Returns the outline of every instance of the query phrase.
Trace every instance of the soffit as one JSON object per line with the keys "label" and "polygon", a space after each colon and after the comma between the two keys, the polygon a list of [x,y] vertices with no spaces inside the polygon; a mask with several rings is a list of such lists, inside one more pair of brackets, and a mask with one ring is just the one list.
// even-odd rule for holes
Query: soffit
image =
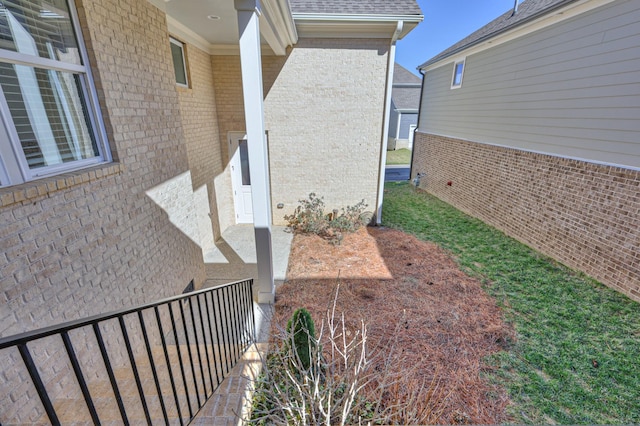
{"label": "soffit", "polygon": [[[170,33],[185,42],[190,43],[211,54],[238,54],[238,19],[233,0],[148,0],[166,13]],[[260,17],[261,39],[265,53],[285,54],[286,48],[297,41],[297,37],[288,5],[287,0],[263,0]]]}

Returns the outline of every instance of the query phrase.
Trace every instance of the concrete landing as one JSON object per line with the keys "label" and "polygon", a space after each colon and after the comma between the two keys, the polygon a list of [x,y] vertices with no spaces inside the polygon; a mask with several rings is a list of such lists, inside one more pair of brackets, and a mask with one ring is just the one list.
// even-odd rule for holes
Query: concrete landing
{"label": "concrete landing", "polygon": [[[207,276],[204,287],[210,287],[247,278],[252,278],[257,281],[256,245],[253,224],[237,225],[230,227],[222,233],[222,237],[217,241],[215,248],[209,249],[203,253]],[[274,269],[274,278],[277,286],[285,281],[293,234],[286,231],[286,227],[278,226],[272,226],[272,238]]]}

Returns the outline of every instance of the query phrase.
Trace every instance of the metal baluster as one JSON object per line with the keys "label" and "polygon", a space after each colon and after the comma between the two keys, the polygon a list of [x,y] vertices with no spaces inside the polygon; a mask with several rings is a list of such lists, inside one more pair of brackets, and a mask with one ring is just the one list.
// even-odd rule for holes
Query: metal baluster
{"label": "metal baluster", "polygon": [[224,288],[220,288],[216,293],[216,295],[220,312],[221,331],[223,336],[225,357],[225,370],[226,372],[225,377],[230,371],[230,361],[231,355],[229,338],[228,333],[228,323],[224,307],[220,300],[220,293],[222,293]]}
{"label": "metal baluster", "polygon": [[[220,369],[222,362],[220,356],[220,350],[218,350],[218,362],[215,357],[216,351],[216,344],[219,348],[219,340],[216,339],[214,344],[213,328],[216,327],[216,337],[217,335],[217,324],[211,322],[211,319],[209,303],[207,295],[212,295],[212,291],[204,294],[205,303],[206,307],[207,315],[209,325],[209,329],[212,345],[212,356],[214,363],[216,374],[216,389],[221,382],[220,373]],[[215,311],[213,314],[215,320]],[[213,304],[213,298],[212,300],[212,306]]]}
{"label": "metal baluster", "polygon": [[131,365],[139,395],[147,422],[150,426],[152,424],[141,381],[139,375],[133,352],[124,321],[123,316],[118,316],[118,319],[123,336],[128,355]]}
{"label": "metal baluster", "polygon": [[210,380],[211,390],[212,395],[214,391],[213,379],[212,375],[208,350],[206,339],[206,335],[205,331],[204,322],[200,300],[200,295],[197,295],[196,298],[198,313],[200,319],[203,343],[205,349],[205,353],[207,362],[207,366]]}
{"label": "metal baluster", "polygon": [[240,359],[243,353],[243,346],[241,328],[242,324],[241,319],[241,314],[242,314],[238,297],[239,285],[237,284],[230,287],[231,296],[234,307],[233,311],[234,313],[234,322],[235,320],[234,332],[236,336],[236,345],[238,352],[238,359]]}
{"label": "metal baluster", "polygon": [[155,306],[154,309],[155,316],[158,327],[165,359],[166,364],[171,386],[178,415],[181,426],[184,426],[178,397],[172,370],[170,359],[168,352],[162,324],[159,312],[158,306]]}
{"label": "metal baluster", "polygon": [[238,295],[240,308],[241,328],[241,332],[242,352],[246,351],[248,344],[248,337],[247,322],[248,316],[247,312],[246,295],[244,285],[244,283],[239,283],[238,286]]}
{"label": "metal baluster", "polygon": [[49,397],[46,389],[41,379],[36,366],[32,358],[28,348],[24,342],[17,345],[21,356],[31,378],[49,419],[53,425],[60,425],[60,422]]}
{"label": "metal baluster", "polygon": [[251,337],[253,342],[256,342],[257,339],[255,325],[255,312],[253,302],[254,301],[253,294],[253,282],[254,281],[250,280],[246,282],[246,283],[249,293],[250,309],[251,323]]}
{"label": "metal baluster", "polygon": [[225,305],[225,309],[229,322],[229,332],[230,338],[233,342],[230,348],[233,354],[232,365],[234,365],[238,361],[237,340],[235,333],[235,327],[233,322],[233,318],[231,302],[229,295],[230,288],[227,285],[224,289],[224,296],[223,301]]}
{"label": "metal baluster", "polygon": [[143,317],[142,310],[138,310],[138,317],[141,327],[145,345],[156,389],[158,394],[158,398],[166,425],[170,424],[169,423],[168,417],[157,373],[154,360],[152,354],[147,332]]}
{"label": "metal baluster", "polygon": [[200,375],[203,388],[204,398],[206,401],[207,397],[207,390],[205,380],[203,365],[201,355],[200,346],[198,338],[197,330],[192,301],[193,297],[189,297],[188,300],[189,307],[193,332],[194,336],[195,343],[195,347],[198,359],[201,376]]}
{"label": "metal baluster", "polygon": [[201,402],[197,382],[191,346],[186,325],[185,317],[184,312],[183,305],[180,301],[178,304],[180,308],[181,317],[188,351],[189,358],[195,390],[198,404],[198,408],[201,408],[203,404]]}
{"label": "metal baluster", "polygon": [[99,327],[99,323],[94,323],[93,328],[103,360],[105,367],[107,371],[114,395],[116,401],[124,424],[127,426],[130,424],[129,423],[124,406],[119,390],[117,383],[108,355],[101,332]]}
{"label": "metal baluster", "polygon": [[[176,347],[182,379],[187,401],[189,412],[189,418],[192,419],[193,417],[193,412],[191,406],[191,400],[189,394],[186,378],[179,342],[176,325],[171,302],[168,305],[174,338]],[[179,300],[178,303],[182,303]]]}
{"label": "metal baluster", "polygon": [[84,377],[71,341],[67,331],[62,331],[61,335],[66,351],[79,384],[82,394],[94,424],[99,425],[100,421],[98,416],[91,396]]}
{"label": "metal baluster", "polygon": [[249,323],[249,309],[251,309],[252,305],[251,301],[247,297],[248,293],[247,290],[247,286],[246,282],[243,282],[240,287],[242,296],[242,304],[244,308],[242,311],[242,328],[244,337],[245,345],[245,351],[253,342],[251,339],[251,329]]}

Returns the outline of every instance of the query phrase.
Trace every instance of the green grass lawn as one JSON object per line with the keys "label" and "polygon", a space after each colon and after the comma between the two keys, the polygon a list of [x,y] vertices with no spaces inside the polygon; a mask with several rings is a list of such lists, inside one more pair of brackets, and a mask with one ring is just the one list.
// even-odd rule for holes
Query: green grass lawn
{"label": "green grass lawn", "polygon": [[508,350],[487,361],[497,369],[486,378],[505,387],[514,403],[509,409],[516,422],[554,424],[640,424],[640,305],[595,281],[557,263],[478,220],[466,215],[447,204],[405,183],[390,183],[385,187],[383,224],[412,234],[421,239],[434,242],[450,252],[464,271],[482,280],[488,293],[494,296],[503,310],[505,318],[517,331],[517,339]]}
{"label": "green grass lawn", "polygon": [[409,165],[411,160],[411,150],[404,148],[392,151],[387,151],[386,164],[389,165]]}

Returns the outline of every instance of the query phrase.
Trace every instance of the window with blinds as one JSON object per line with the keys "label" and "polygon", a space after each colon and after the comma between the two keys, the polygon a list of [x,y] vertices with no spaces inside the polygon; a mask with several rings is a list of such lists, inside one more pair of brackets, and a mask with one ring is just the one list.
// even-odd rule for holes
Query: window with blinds
{"label": "window with blinds", "polygon": [[97,138],[96,126],[99,116],[90,102],[93,89],[88,69],[84,65],[81,41],[76,37],[75,12],[64,0],[0,0],[0,111],[4,128],[0,149],[1,162],[0,185],[5,186],[106,161],[107,146]]}

